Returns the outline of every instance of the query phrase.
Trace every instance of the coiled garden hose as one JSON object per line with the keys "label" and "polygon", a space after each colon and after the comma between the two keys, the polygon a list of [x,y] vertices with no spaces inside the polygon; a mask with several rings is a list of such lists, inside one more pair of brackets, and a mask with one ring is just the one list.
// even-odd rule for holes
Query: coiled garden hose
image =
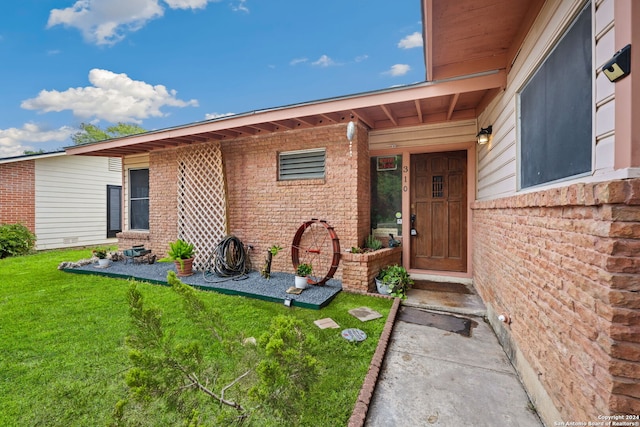
{"label": "coiled garden hose", "polygon": [[211,272],[222,278],[236,279],[244,275],[250,271],[249,260],[243,243],[236,236],[230,235],[219,242],[211,256],[207,265],[203,273],[204,279],[209,282],[208,277]]}

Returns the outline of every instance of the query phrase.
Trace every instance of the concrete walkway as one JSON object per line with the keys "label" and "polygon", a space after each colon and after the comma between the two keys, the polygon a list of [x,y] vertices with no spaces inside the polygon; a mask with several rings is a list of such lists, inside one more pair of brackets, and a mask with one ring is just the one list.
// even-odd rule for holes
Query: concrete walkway
{"label": "concrete walkway", "polygon": [[[489,325],[483,319],[483,304],[470,286],[471,293],[449,292],[415,289],[410,291],[409,297],[399,311],[365,421],[365,427],[411,426],[486,427],[510,426],[517,427],[541,427],[542,423],[532,409],[528,398],[513,368]],[[469,337],[459,334],[461,322],[471,326]]]}

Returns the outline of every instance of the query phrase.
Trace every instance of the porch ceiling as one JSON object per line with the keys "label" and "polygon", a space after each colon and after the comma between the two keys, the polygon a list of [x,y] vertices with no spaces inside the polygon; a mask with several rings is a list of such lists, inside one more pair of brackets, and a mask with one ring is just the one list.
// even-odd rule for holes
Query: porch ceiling
{"label": "porch ceiling", "polygon": [[423,30],[427,82],[492,70],[504,69],[508,71],[517,55],[522,42],[546,0],[422,0]]}
{"label": "porch ceiling", "polygon": [[118,157],[161,149],[172,148],[209,141],[225,141],[296,129],[306,129],[358,120],[370,129],[384,129],[442,122],[473,119],[484,106],[506,85],[506,73],[499,71],[480,74],[474,76],[432,83],[422,83],[414,85],[278,108],[251,112],[142,134],[66,148],[68,154]]}

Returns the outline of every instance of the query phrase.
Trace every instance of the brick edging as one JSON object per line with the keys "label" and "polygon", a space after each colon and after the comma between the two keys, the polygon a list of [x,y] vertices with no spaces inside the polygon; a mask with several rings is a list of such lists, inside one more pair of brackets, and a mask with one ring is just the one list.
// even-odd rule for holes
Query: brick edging
{"label": "brick edging", "polygon": [[356,403],[348,424],[349,427],[363,427],[376,384],[384,359],[401,301],[399,298],[395,298],[391,309],[388,316],[366,376],[357,399]]}

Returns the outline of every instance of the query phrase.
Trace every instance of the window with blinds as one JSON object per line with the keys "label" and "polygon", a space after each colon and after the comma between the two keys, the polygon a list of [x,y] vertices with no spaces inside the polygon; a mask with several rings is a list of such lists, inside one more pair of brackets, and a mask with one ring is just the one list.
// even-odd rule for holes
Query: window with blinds
{"label": "window with blinds", "polygon": [[280,153],[278,161],[278,179],[282,181],[287,180],[314,179],[323,179],[325,176],[325,169],[326,149],[317,149],[313,150],[305,150]]}

